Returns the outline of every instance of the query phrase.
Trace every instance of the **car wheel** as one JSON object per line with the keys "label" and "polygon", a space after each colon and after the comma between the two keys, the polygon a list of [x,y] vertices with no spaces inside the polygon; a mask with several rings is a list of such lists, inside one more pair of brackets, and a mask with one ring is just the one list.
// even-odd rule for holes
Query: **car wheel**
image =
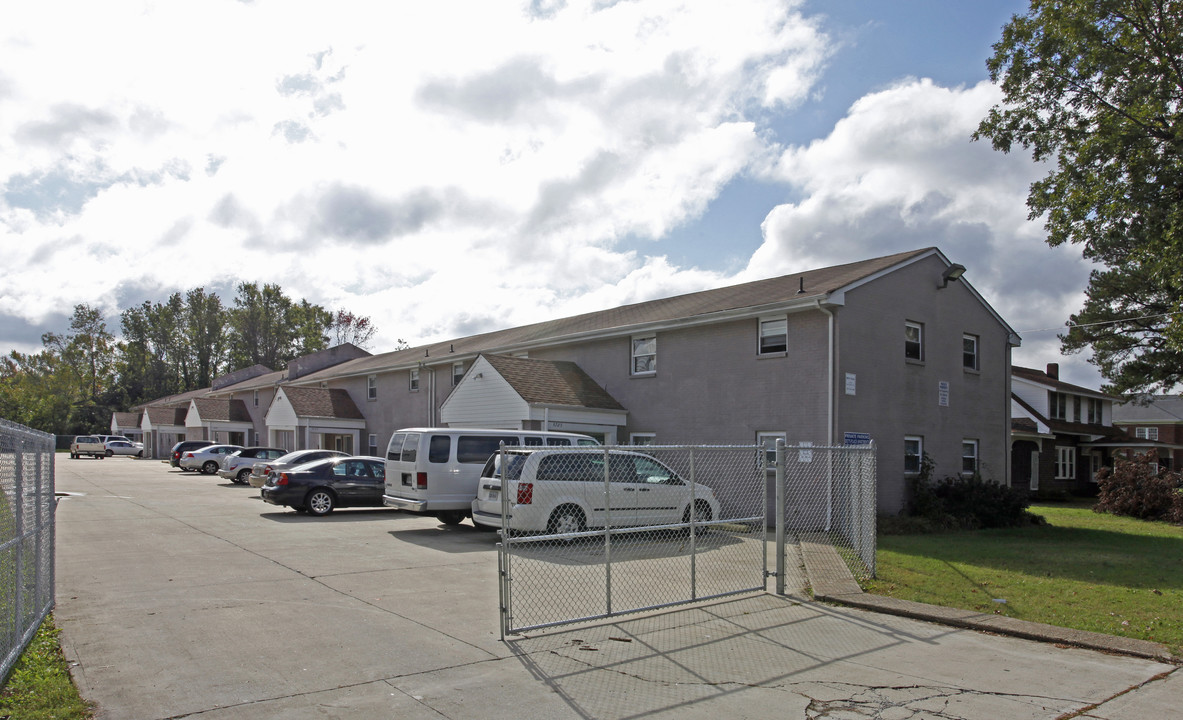
{"label": "car wheel", "polygon": [[552,512],[547,525],[549,534],[562,534],[586,531],[586,522],[582,510],[576,506],[566,505],[559,508]]}
{"label": "car wheel", "polygon": [[113,452],[113,451],[109,449],[105,451],[105,456],[108,457],[112,457],[114,453]]}
{"label": "car wheel", "polygon": [[250,470],[245,469],[238,472],[234,478],[234,482],[238,484],[248,484],[248,479],[250,474]]}
{"label": "car wheel", "polygon": [[145,456],[144,455],[143,451],[141,451],[136,454],[137,459],[138,458],[142,458]]}
{"label": "car wheel", "polygon": [[449,511],[438,513],[436,516],[438,520],[444,524],[453,526],[461,523],[467,515],[462,511]]}
{"label": "car wheel", "polygon": [[309,514],[316,516],[323,516],[331,513],[335,506],[335,498],[332,492],[322,488],[317,488],[310,492],[306,497],[306,507]]}
{"label": "car wheel", "polygon": [[[713,518],[713,514],[710,505],[705,501],[699,500],[695,502],[694,511],[694,521],[697,523],[710,522]],[[689,523],[691,519],[691,508],[687,507],[683,515],[683,523]]]}
{"label": "car wheel", "polygon": [[218,464],[214,461],[211,460],[204,463],[201,468],[201,473],[209,475],[216,473],[218,468]]}

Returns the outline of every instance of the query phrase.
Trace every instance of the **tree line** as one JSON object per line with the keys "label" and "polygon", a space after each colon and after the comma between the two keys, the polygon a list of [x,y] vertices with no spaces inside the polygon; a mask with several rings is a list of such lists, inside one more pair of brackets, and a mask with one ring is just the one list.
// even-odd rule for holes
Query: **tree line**
{"label": "tree line", "polygon": [[367,347],[377,331],[370,319],[342,309],[331,311],[302,299],[295,302],[278,285],[241,282],[230,307],[219,296],[200,287],[172,294],[165,302],[146,301],[119,314],[120,338],[112,333],[102,312],[86,303],[75,306],[66,334],[43,333],[41,352],[23,353],[14,350],[0,360],[0,417],[60,436],[96,432],[109,427],[113,412],[163,397],[211,386],[214,378],[240,368],[262,365],[273,370],[282,369],[292,359],[344,343]]}

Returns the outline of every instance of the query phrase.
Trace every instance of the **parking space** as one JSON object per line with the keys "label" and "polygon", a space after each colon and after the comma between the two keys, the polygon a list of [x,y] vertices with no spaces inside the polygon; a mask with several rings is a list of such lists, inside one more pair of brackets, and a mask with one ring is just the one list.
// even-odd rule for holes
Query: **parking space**
{"label": "parking space", "polygon": [[[60,500],[57,512],[57,622],[83,696],[99,704],[99,718],[499,718],[580,718],[764,716],[823,717],[889,706],[955,718],[1049,718],[1099,703],[1146,682],[1145,689],[1124,698],[1129,707],[1152,708],[1172,680],[1152,680],[1174,666],[1005,638],[858,611],[821,606],[796,598],[758,595],[501,641],[498,637],[496,535],[386,509],[341,510],[319,519],[263,504],[251,488],[170,468],[161,462],[118,458],[94,462],[57,456],[57,491],[73,494]],[[588,558],[568,558],[583,567]]]}

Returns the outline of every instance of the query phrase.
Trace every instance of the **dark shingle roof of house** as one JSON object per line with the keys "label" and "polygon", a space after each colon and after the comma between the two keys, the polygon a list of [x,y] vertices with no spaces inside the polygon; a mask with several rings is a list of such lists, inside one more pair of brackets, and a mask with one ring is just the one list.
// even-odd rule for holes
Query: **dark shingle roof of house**
{"label": "dark shingle roof of house", "polygon": [[1118,399],[1099,391],[1068,383],[1052,377],[1042,370],[1017,366],[1012,366],[1012,375],[1034,382],[1046,385],[1054,388],[1058,391],[1069,392],[1101,399],[1118,400]]}
{"label": "dark shingle roof of house", "polygon": [[196,398],[191,401],[196,407],[203,421],[240,422],[248,423],[252,422],[251,418],[244,401],[213,398]]}
{"label": "dark shingle roof of house", "polygon": [[116,412],[113,416],[118,427],[139,427],[142,420],[142,413],[134,412]]}
{"label": "dark shingle roof of house", "polygon": [[623,406],[574,362],[532,359],[493,355],[482,355],[485,359],[528,404],[584,407],[593,409],[624,410]]}
{"label": "dark shingle roof of house", "polygon": [[805,303],[819,299],[921,256],[938,251],[934,248],[926,248],[867,260],[687,294],[626,305],[610,309],[465,337],[357,359],[301,378],[300,383],[412,366],[421,361],[438,362],[443,358],[469,356],[484,352],[498,352],[581,334],[615,330],[709,316],[793,302]]}
{"label": "dark shingle roof of house", "polygon": [[187,412],[187,406],[182,407],[172,406],[150,406],[145,409],[150,421],[153,426],[184,426]]}
{"label": "dark shingle roof of house", "polygon": [[363,415],[346,390],[342,389],[295,387],[287,386],[283,391],[297,416],[346,419],[364,419]]}

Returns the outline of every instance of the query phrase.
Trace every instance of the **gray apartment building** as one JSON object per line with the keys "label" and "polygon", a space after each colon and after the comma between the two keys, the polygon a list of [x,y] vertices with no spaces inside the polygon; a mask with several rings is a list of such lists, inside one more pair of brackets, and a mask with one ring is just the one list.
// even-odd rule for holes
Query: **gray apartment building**
{"label": "gray apartment building", "polygon": [[[1009,485],[1011,351],[1020,338],[936,247],[869,260],[640,303],[376,355],[360,353],[310,372],[259,376],[210,392],[219,397],[242,400],[253,417],[263,414],[258,441],[297,448],[327,446],[364,454],[383,454],[391,433],[401,427],[449,425],[561,430],[588,433],[609,444],[769,444],[779,438],[790,444],[836,445],[873,441],[877,446],[880,513],[902,509],[908,476],[916,473],[925,454],[935,462],[937,477],[974,473]],[[283,403],[283,428],[266,425],[271,410],[254,406],[259,393],[270,403],[285,389],[306,388],[347,395],[353,403],[331,402],[328,394],[317,402]]]}

